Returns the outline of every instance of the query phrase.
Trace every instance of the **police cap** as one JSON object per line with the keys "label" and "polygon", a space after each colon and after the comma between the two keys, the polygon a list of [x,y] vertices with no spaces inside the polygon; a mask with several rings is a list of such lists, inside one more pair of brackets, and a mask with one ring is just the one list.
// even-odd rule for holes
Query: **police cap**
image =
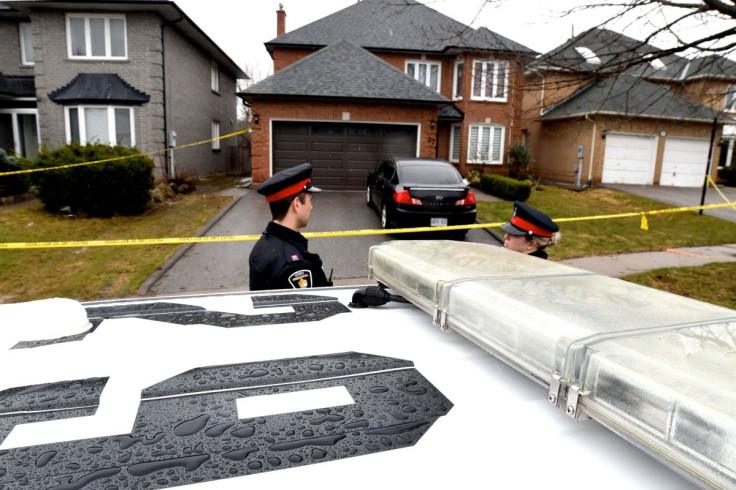
{"label": "police cap", "polygon": [[273,202],[293,196],[301,192],[322,192],[319,188],[312,186],[311,182],[312,166],[308,163],[303,163],[294,167],[280,171],[276,173],[260,185],[256,192],[265,196],[268,202]]}
{"label": "police cap", "polygon": [[546,214],[522,202],[515,201],[513,215],[509,223],[503,225],[499,228],[510,235],[515,235],[519,236],[523,235],[530,236],[535,235],[543,237],[551,237],[555,232],[559,231],[558,225]]}

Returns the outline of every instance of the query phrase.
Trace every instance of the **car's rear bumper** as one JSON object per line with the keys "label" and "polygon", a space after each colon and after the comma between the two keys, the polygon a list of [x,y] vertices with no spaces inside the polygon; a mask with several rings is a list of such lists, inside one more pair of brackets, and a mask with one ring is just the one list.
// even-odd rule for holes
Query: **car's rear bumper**
{"label": "car's rear bumper", "polygon": [[447,226],[452,226],[474,224],[476,220],[476,209],[449,212],[445,211],[429,210],[408,210],[397,207],[393,216],[393,221],[397,227],[428,227],[432,226],[432,218],[439,218],[447,220]]}

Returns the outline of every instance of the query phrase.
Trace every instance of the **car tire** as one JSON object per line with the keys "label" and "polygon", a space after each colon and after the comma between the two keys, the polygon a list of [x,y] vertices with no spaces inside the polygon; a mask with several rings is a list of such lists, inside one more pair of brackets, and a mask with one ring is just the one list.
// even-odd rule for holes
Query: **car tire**
{"label": "car tire", "polygon": [[390,218],[388,210],[387,205],[384,203],[381,208],[381,225],[382,229],[388,229],[391,227],[390,224]]}

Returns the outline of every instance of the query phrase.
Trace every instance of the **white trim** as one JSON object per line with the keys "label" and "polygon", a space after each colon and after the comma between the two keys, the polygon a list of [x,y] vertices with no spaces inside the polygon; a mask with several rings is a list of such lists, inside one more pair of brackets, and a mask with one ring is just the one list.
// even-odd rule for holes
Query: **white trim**
{"label": "white trim", "polygon": [[[508,100],[509,86],[509,77],[510,63],[506,61],[487,59],[472,59],[471,94],[471,100],[499,102],[505,102]],[[504,72],[502,97],[496,97],[488,96],[485,92],[486,81],[489,74],[489,65],[493,66],[491,75],[497,80],[499,67],[503,67]],[[476,66],[478,63],[482,64],[482,72],[478,78],[476,75]],[[480,95],[476,97],[475,92],[476,83],[480,83]],[[498,82],[492,85],[497,88]]]}
{"label": "white trim", "polygon": [[[462,124],[452,124],[450,133],[449,156],[449,161],[455,163],[459,163],[460,159],[462,146],[461,142],[462,138]],[[455,148],[454,135],[457,131],[460,136],[457,147],[458,157],[453,159],[453,155]]]}
{"label": "white trim", "polygon": [[41,143],[39,119],[38,114],[38,110],[34,108],[26,108],[20,109],[0,109],[0,114],[8,114],[11,116],[11,120],[13,136],[13,150],[16,154],[20,154],[20,137],[18,115],[34,115],[36,124],[37,141],[38,145],[37,150],[40,149]]}
{"label": "white trim", "polygon": [[[409,65],[412,64],[416,65],[415,72],[413,78],[433,90],[436,90],[439,94],[441,91],[442,67],[442,63],[438,61],[414,60],[407,60],[405,62],[405,74],[409,75],[408,70]],[[437,89],[429,85],[429,81],[431,80],[431,66],[437,66]],[[427,69],[425,75],[425,80],[421,80],[417,77],[419,72],[418,67],[419,64],[427,65]]]}
{"label": "white trim", "polygon": [[64,111],[66,135],[66,140],[67,144],[72,142],[71,129],[69,113],[70,109],[77,109],[79,129],[80,144],[84,145],[90,143],[94,144],[97,141],[87,141],[86,120],[84,112],[87,109],[107,109],[108,133],[108,144],[114,146],[118,144],[117,139],[117,130],[115,122],[115,110],[122,109],[128,110],[130,115],[130,128],[131,139],[129,147],[133,148],[136,144],[135,125],[135,112],[133,107],[129,106],[85,105],[74,105],[70,106],[65,106]]}
{"label": "white trim", "polygon": [[24,29],[28,29],[29,37],[30,35],[31,44],[30,48],[31,56],[33,56],[33,38],[31,28],[31,23],[27,22],[22,22],[18,24],[20,42],[21,62],[23,66],[35,66],[35,60],[28,61],[26,54],[27,48],[25,44],[25,38],[23,34]]}
{"label": "white trim", "polygon": [[[100,60],[114,60],[123,61],[128,59],[127,20],[125,14],[106,14],[66,13],[66,20],[67,55],[69,59]],[[97,56],[92,56],[92,45],[90,29],[90,19],[104,19],[105,55]],[[84,20],[84,29],[85,55],[74,55],[72,51],[71,22],[72,18]],[[121,56],[112,56],[112,51],[110,25],[110,20],[115,19],[123,21],[123,46],[125,53]]]}
{"label": "white trim", "polygon": [[465,59],[456,60],[454,64],[453,77],[453,85],[452,100],[463,100],[463,95],[464,87],[466,83],[464,77],[464,72],[463,75],[463,85],[460,89],[460,93],[461,94],[457,95],[458,89],[457,83],[458,73],[458,66],[463,65],[464,67]]}

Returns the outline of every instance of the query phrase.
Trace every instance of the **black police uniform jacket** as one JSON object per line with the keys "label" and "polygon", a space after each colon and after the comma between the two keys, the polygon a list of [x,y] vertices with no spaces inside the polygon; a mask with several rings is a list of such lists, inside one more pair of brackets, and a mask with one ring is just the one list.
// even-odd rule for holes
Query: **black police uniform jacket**
{"label": "black police uniform jacket", "polygon": [[297,232],[271,221],[262,236],[253,248],[249,258],[250,276],[250,290],[291,289],[332,286],[332,282],[326,278],[319,255],[308,252],[307,239]]}

